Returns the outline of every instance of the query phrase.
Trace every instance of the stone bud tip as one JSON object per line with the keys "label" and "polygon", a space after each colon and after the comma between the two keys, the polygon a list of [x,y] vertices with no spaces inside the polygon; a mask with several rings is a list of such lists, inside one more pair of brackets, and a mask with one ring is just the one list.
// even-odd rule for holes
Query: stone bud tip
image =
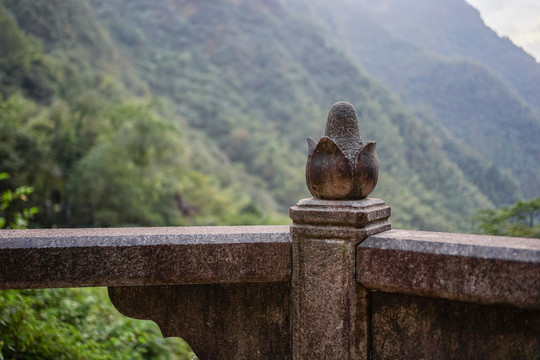
{"label": "stone bud tip", "polygon": [[353,200],[365,198],[374,190],[378,180],[378,161],[375,142],[363,143],[358,126],[358,120],[355,108],[348,102],[337,102],[332,107],[328,115],[325,134],[317,144],[313,138],[308,138],[308,158],[306,168],[306,180],[308,188],[313,196],[320,199],[335,200]]}

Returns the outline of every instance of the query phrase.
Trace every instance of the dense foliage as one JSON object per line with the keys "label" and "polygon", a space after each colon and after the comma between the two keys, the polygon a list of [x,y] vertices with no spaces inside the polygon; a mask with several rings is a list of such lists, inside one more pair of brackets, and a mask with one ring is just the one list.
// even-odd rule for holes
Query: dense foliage
{"label": "dense foliage", "polygon": [[108,301],[105,288],[82,288],[80,289],[65,289],[4,291],[0,291],[0,359],[42,360],[75,359],[97,359],[101,360],[130,359],[151,359],[192,360],[194,355],[185,342],[177,338],[163,339],[157,325],[153,322],[130,319],[119,314]]}
{"label": "dense foliage", "polygon": [[447,152],[447,156],[458,165],[468,179],[497,206],[512,204],[521,197],[533,198],[540,196],[540,165],[540,143],[537,139],[540,133],[540,65],[529,55],[506,39],[502,39],[484,25],[478,13],[463,0],[442,0],[434,3],[417,0],[390,0],[383,3],[366,0],[339,0],[332,2],[321,0],[284,0],[296,10],[319,23],[329,41],[336,42],[360,65],[379,79],[411,106],[419,107],[420,116],[439,138]]}
{"label": "dense foliage", "polygon": [[482,209],[477,212],[476,218],[483,233],[492,235],[536,238],[540,239],[540,197],[529,201],[520,201],[511,206],[505,207],[498,209]]}
{"label": "dense foliage", "polygon": [[[376,193],[393,207],[393,225],[430,230],[473,230],[469,219],[475,209],[516,202],[519,191],[514,177],[533,178],[534,152],[526,149],[532,143],[525,139],[519,143],[529,156],[521,156],[519,145],[506,146],[491,138],[465,145],[430,109],[411,109],[364,73],[335,47],[340,44],[312,24],[287,11],[279,2],[238,2],[232,5],[205,2],[179,1],[174,3],[115,0],[106,3],[98,1],[39,2],[6,0],[2,13],[9,30],[5,35],[20,60],[10,62],[15,70],[6,71],[3,106],[10,111],[3,117],[4,134],[18,134],[4,139],[2,170],[14,174],[10,186],[32,185],[35,189],[34,204],[40,208],[36,226],[81,226],[158,225],[286,222],[286,209],[298,199],[308,195],[304,184],[305,136],[316,136],[322,131],[327,110],[334,101],[347,100],[357,106],[364,138],[377,140],[382,173]],[[497,162],[489,162],[475,147],[496,155],[499,160],[521,168],[510,174]],[[343,20],[344,14],[324,12]],[[480,139],[481,129],[469,135]],[[493,131],[504,125],[493,121]],[[76,18],[80,26],[67,26]],[[52,14],[45,22],[40,15]],[[511,158],[519,152],[520,162]]]}
{"label": "dense foliage", "polygon": [[[133,74],[125,74],[117,62],[108,62],[102,57],[111,56],[114,51],[87,14],[88,8],[74,2],[68,9],[54,3],[17,2],[12,5],[15,10],[24,9],[23,25],[28,17],[59,7],[60,11],[56,16],[72,16],[75,10],[82,12],[91,31],[82,25],[73,36],[86,38],[85,44],[69,43],[57,33],[37,39],[19,29],[11,14],[2,6],[0,12],[8,31],[0,34],[11,47],[19,49],[19,58],[13,57],[13,64],[1,68],[5,82],[3,98],[0,102],[0,167],[13,176],[7,181],[0,183],[0,191],[30,184],[35,190],[32,203],[41,209],[34,226],[98,226],[263,223],[283,221],[284,216],[275,214],[273,201],[264,195],[255,198],[261,202],[255,206],[255,199],[243,190],[255,188],[248,176],[244,189],[233,171],[229,170],[230,163],[219,158],[203,162],[218,152],[192,140],[197,137],[180,130],[183,120],[170,110],[171,106],[147,96],[138,96],[139,88],[144,89]],[[54,46],[55,53],[47,53],[42,50]],[[140,84],[135,89],[126,90],[132,83]],[[199,164],[206,173],[196,170],[194,164]],[[52,25],[50,31],[61,31]]]}
{"label": "dense foliage", "polygon": [[[8,208],[12,207],[15,202],[24,202],[28,201],[28,196],[33,192],[33,188],[29,186],[20,186],[14,190],[8,189],[0,193],[0,229],[6,228],[13,229],[23,229],[27,227],[31,218],[38,212],[37,207],[23,208],[19,211],[12,212],[12,218],[6,217],[4,213],[7,213]],[[9,179],[9,174],[4,172],[0,172],[0,181],[3,180]]]}

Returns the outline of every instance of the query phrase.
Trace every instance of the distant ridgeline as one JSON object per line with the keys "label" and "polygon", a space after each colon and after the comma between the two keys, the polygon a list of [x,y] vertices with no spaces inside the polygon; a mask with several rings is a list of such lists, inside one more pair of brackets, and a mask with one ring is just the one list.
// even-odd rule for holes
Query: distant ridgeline
{"label": "distant ridgeline", "polygon": [[451,0],[430,4],[418,0],[385,2],[389,8],[381,8],[366,1],[249,0],[230,2],[115,0],[58,1],[3,0],[0,7],[0,78],[0,169],[12,176],[0,184],[0,190],[26,184],[36,188],[30,201],[41,208],[35,226],[86,226],[284,223],[287,208],[308,194],[304,178],[308,136],[319,138],[329,107],[339,99],[353,103],[357,110],[364,140],[376,140],[380,164],[379,184],[373,196],[383,198],[393,209],[392,223],[397,227],[450,231],[472,231],[470,218],[476,209],[510,204],[521,198],[540,197],[540,99],[540,68],[531,57],[484,26],[478,14],[462,0]]}

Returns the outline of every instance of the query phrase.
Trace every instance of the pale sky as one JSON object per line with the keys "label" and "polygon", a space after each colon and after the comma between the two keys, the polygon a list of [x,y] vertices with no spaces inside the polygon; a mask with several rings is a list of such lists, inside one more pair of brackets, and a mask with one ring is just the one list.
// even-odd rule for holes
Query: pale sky
{"label": "pale sky", "polygon": [[534,56],[539,63],[540,61],[540,0],[465,0],[479,11],[484,22],[501,36],[507,36],[517,45],[523,48],[530,54]]}

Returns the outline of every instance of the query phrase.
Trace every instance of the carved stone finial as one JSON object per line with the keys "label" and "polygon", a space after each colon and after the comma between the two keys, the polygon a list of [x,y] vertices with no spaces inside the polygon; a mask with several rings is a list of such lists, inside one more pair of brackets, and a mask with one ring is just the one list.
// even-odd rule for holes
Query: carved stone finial
{"label": "carved stone finial", "polygon": [[337,102],[332,107],[328,115],[325,134],[317,144],[312,138],[307,138],[309,152],[306,169],[306,180],[309,191],[315,198],[334,200],[353,200],[367,197],[375,188],[378,178],[378,161],[375,142],[363,143],[358,127],[358,121],[355,108],[348,102]]}

